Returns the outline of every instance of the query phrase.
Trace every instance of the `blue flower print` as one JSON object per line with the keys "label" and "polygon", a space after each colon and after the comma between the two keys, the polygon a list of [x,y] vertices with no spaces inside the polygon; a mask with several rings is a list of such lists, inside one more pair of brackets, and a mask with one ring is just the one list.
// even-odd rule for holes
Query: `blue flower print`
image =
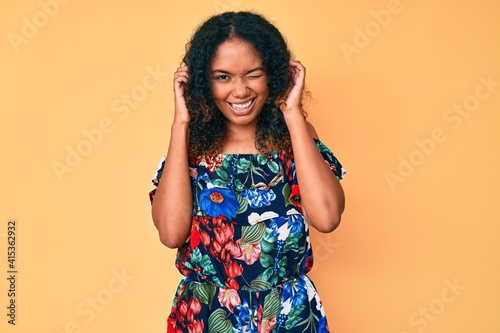
{"label": "blue flower print", "polygon": [[240,205],[233,191],[229,189],[225,188],[217,187],[213,187],[204,189],[200,194],[199,199],[199,206],[203,212],[204,212],[209,216],[216,217],[223,216],[227,218],[234,218],[238,209],[239,209]]}
{"label": "blue flower print", "polygon": [[283,299],[285,300],[290,299],[292,308],[297,308],[303,305],[304,302],[307,298],[307,289],[305,281],[300,278],[299,279],[295,279],[284,284],[283,291]]}
{"label": "blue flower print", "polygon": [[266,206],[270,206],[272,201],[276,198],[276,194],[270,189],[269,190],[255,189],[247,189],[241,193],[243,197],[247,199],[249,204],[253,208],[257,208]]}
{"label": "blue flower print", "polygon": [[289,215],[288,226],[290,229],[290,233],[293,235],[298,235],[303,231],[304,227],[304,220],[303,215],[297,214]]}
{"label": "blue flower print", "polygon": [[319,322],[319,326],[318,333],[328,333],[329,331],[327,325],[327,321],[325,316],[324,316],[320,318]]}
{"label": "blue flower print", "polygon": [[268,237],[272,239],[272,238],[276,238],[280,235],[279,230],[280,227],[287,223],[287,218],[281,216],[279,217],[270,219],[271,222],[269,223],[268,228],[269,233]]}
{"label": "blue flower print", "polygon": [[[234,314],[238,323],[234,326],[238,331],[250,333],[258,333],[258,326],[256,320],[255,315],[254,315],[257,310],[255,305],[251,308],[250,308],[246,299],[243,299],[241,304],[234,307]],[[247,326],[250,325],[250,327]]]}

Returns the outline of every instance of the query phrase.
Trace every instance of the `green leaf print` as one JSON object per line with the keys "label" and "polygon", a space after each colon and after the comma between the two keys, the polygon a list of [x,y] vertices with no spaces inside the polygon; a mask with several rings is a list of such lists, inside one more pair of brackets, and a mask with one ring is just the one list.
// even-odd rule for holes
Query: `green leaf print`
{"label": "green leaf print", "polygon": [[222,159],[221,167],[225,169],[228,169],[230,166],[230,162],[232,159],[233,158],[228,155],[227,154],[223,160]]}
{"label": "green leaf print", "polygon": [[291,194],[291,190],[289,185],[287,182],[283,187],[282,192],[284,199],[286,207],[287,206],[291,204],[289,200],[290,194]]}
{"label": "green leaf print", "polygon": [[202,260],[202,256],[200,251],[199,248],[195,248],[192,252],[191,257],[192,261],[198,263]]}
{"label": "green leaf print", "polygon": [[240,158],[237,162],[237,173],[247,173],[251,165],[250,161],[244,158]]}
{"label": "green leaf print", "polygon": [[228,175],[226,171],[222,168],[220,168],[220,167],[216,169],[216,172],[219,177],[223,180],[227,180],[228,179]]}
{"label": "green leaf print", "polygon": [[204,265],[201,265],[202,268],[203,266],[203,274],[206,275],[212,275],[216,274],[216,272],[212,264],[211,263]]}
{"label": "green leaf print", "polygon": [[263,165],[267,163],[268,161],[267,155],[263,154],[261,154],[257,156],[257,160],[260,165]]}
{"label": "green leaf print", "polygon": [[295,235],[296,236],[289,236],[284,247],[284,251],[285,253],[289,251],[294,248],[298,248],[298,245],[299,237]]}
{"label": "green leaf print", "polygon": [[242,184],[241,180],[239,179],[235,179],[234,181],[234,185],[235,191],[240,192],[244,191],[245,189],[245,188]]}
{"label": "green leaf print", "polygon": [[285,324],[285,328],[289,330],[295,327],[296,327],[297,323],[301,321],[303,318],[301,315],[302,311],[305,309],[305,305],[303,305],[299,307],[292,307],[292,308],[288,314],[288,318]]}
{"label": "green leaf print", "polygon": [[260,274],[259,275],[257,278],[257,279],[267,281],[269,281],[270,278],[273,274],[273,267],[268,267],[267,269]]}
{"label": "green leaf print", "polygon": [[265,319],[274,317],[278,315],[280,308],[280,297],[279,293],[277,289],[273,289],[270,294],[267,295],[264,299],[263,318],[266,318]]}
{"label": "green leaf print", "polygon": [[217,287],[221,288],[225,288],[224,284],[221,282],[217,276],[212,276],[211,281],[212,279],[212,281]]}
{"label": "green leaf print", "polygon": [[232,331],[232,325],[230,320],[226,319],[226,313],[223,309],[219,308],[219,309],[215,310],[210,316],[208,320],[208,332],[211,333],[231,333]]}
{"label": "green leaf print", "polygon": [[204,255],[199,262],[201,267],[207,267],[205,266],[211,265],[211,261],[209,256],[208,255]]}
{"label": "green leaf print", "polygon": [[236,213],[236,214],[240,214],[246,211],[248,207],[248,203],[247,199],[243,198],[244,197],[240,194],[242,193],[236,193],[236,198],[240,206]]}
{"label": "green leaf print", "polygon": [[263,267],[268,267],[272,265],[274,261],[273,260],[273,259],[270,255],[263,252],[261,252],[259,259],[260,262]]}
{"label": "green leaf print", "polygon": [[226,183],[224,180],[218,178],[214,180],[213,179],[213,183],[215,186],[222,187],[226,187],[227,184]]}
{"label": "green leaf print", "polygon": [[280,277],[284,277],[286,276],[287,258],[285,255],[278,263],[278,268],[279,266],[278,272],[278,276]]}
{"label": "green leaf print", "polygon": [[289,317],[295,317],[299,316],[305,307],[305,305],[303,305],[299,307],[292,307],[289,313],[288,314]]}
{"label": "green leaf print", "polygon": [[216,291],[216,287],[210,284],[206,284],[192,283],[190,288],[193,290],[193,293],[196,298],[200,300],[200,302],[206,304],[211,308],[212,304],[212,301],[215,295]]}
{"label": "green leaf print", "polygon": [[329,150],[326,145],[324,145],[321,141],[317,141],[316,144],[317,147],[320,152],[329,152]]}
{"label": "green leaf print", "polygon": [[194,296],[198,299],[201,303],[208,304],[209,300],[209,292],[208,288],[212,285],[206,284],[193,283],[191,288],[192,288]]}
{"label": "green leaf print", "polygon": [[264,290],[269,289],[271,288],[271,284],[267,281],[258,279],[254,279],[250,284],[250,289],[255,290]]}
{"label": "green leaf print", "polygon": [[279,171],[279,166],[276,162],[272,161],[269,161],[267,164],[268,168],[274,173],[278,173]]}
{"label": "green leaf print", "polygon": [[261,241],[263,237],[266,230],[266,225],[263,223],[257,223],[257,224],[250,226],[244,226],[242,227],[242,231],[241,244],[259,244]]}
{"label": "green leaf print", "polygon": [[274,242],[271,242],[267,240],[265,238],[261,240],[261,248],[263,252],[267,253],[271,252],[274,248]]}

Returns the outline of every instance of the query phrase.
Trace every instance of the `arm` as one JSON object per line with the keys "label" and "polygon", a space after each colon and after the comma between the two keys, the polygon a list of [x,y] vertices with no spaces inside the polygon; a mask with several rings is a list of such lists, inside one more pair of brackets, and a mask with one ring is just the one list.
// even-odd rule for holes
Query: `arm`
{"label": "arm", "polygon": [[295,161],[297,179],[299,184],[302,209],[307,222],[321,232],[331,232],[339,225],[344,208],[344,193],[339,181],[332,172],[317,148],[313,138],[318,138],[317,134],[312,125],[305,120],[300,105],[302,91],[304,87],[305,75],[305,68],[297,61],[292,61],[290,65],[294,76],[294,84],[285,101],[281,103],[280,107],[289,130],[291,138]]}
{"label": "arm", "polygon": [[188,164],[188,153],[189,123],[190,117],[185,102],[183,85],[187,80],[187,67],[181,67],[176,72],[174,76],[175,108],[174,120],[171,129],[171,136],[166,160],[162,176],[155,194],[152,206],[152,217],[159,234],[160,239],[163,244],[170,248],[176,248],[182,245],[186,241],[190,234],[193,205],[192,200],[191,187]]}

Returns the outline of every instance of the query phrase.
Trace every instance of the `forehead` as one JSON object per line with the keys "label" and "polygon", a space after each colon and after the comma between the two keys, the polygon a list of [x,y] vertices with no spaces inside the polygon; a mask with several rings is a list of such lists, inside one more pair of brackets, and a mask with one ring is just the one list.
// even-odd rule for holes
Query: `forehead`
{"label": "forehead", "polygon": [[262,66],[262,61],[259,53],[252,45],[245,41],[234,39],[223,42],[218,48],[211,63],[211,70],[220,69],[236,71],[241,70],[246,72],[249,69]]}

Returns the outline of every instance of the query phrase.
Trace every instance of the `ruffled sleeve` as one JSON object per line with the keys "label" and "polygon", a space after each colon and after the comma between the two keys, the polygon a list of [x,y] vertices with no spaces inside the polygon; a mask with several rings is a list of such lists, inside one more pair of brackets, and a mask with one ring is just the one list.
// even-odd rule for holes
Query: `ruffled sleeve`
{"label": "ruffled sleeve", "polygon": [[314,139],[315,142],[318,149],[327,163],[332,171],[339,180],[343,179],[346,173],[346,171],[336,157],[332,151],[323,143],[318,139]]}
{"label": "ruffled sleeve", "polygon": [[156,188],[157,188],[160,181],[165,164],[166,156],[163,156],[159,163],[158,164],[157,169],[154,175],[151,180],[152,184],[155,188],[153,190],[149,192],[149,196],[151,204],[153,203],[154,196],[156,192]]}

